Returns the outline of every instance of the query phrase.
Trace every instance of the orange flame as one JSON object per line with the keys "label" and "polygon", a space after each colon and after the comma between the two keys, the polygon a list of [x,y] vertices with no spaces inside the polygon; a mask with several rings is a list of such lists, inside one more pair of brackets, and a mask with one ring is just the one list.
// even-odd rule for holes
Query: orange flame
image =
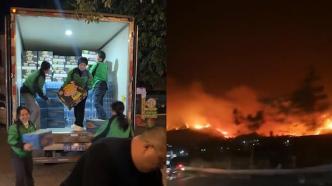
{"label": "orange flame", "polygon": [[[262,104],[259,100],[256,92],[248,87],[243,86],[235,88],[224,94],[223,97],[212,96],[205,92],[203,88],[198,83],[190,87],[183,87],[178,85],[171,81],[168,82],[172,85],[169,90],[167,102],[168,106],[167,115],[167,130],[181,129],[186,128],[214,134],[229,138],[254,132],[266,136],[293,136],[316,135],[332,133],[332,112],[297,115],[282,115],[266,105]],[[237,125],[234,122],[233,114],[234,108],[239,108],[244,116],[253,115],[259,110],[264,110],[266,114],[264,116],[264,123],[255,130],[250,130],[247,124],[242,123]],[[314,125],[309,122],[313,117],[315,120]]]}

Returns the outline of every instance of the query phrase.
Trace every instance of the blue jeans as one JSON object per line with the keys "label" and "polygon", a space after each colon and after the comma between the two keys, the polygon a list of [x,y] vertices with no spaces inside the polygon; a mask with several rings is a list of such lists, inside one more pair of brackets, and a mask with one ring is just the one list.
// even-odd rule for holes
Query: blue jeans
{"label": "blue jeans", "polygon": [[103,99],[105,95],[107,90],[107,86],[106,82],[101,82],[97,84],[96,83],[94,90],[94,106],[96,110],[98,120],[99,119],[107,120],[106,119],[106,113],[103,107]]}

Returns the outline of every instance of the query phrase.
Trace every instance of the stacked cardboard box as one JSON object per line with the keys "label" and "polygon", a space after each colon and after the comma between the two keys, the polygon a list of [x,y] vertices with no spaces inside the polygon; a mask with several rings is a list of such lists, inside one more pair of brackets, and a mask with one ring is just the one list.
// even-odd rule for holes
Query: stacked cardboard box
{"label": "stacked cardboard box", "polygon": [[88,64],[91,65],[96,64],[97,60],[97,52],[93,51],[86,50],[82,50],[82,57],[86,57],[88,60]]}
{"label": "stacked cardboard box", "polygon": [[27,66],[32,67],[36,67],[37,61],[37,51],[24,51],[23,54],[23,61],[22,66],[29,67]]}
{"label": "stacked cardboard box", "polygon": [[47,95],[51,100],[50,104],[49,102],[48,104],[47,123],[48,128],[63,128],[65,127],[64,112],[64,107],[62,103],[57,99],[57,95],[58,89],[48,89],[47,91]]}
{"label": "stacked cardboard box", "polygon": [[80,57],[77,56],[67,56],[66,59],[65,70],[67,73],[71,70],[77,67],[78,58]]}
{"label": "stacked cardboard box", "polygon": [[63,56],[54,55],[53,58],[52,66],[53,70],[53,81],[56,81],[61,82],[65,81],[66,77],[67,77],[67,73],[65,69],[66,59],[66,58],[67,57]]}
{"label": "stacked cardboard box", "polygon": [[24,79],[24,80],[31,74],[36,71],[37,71],[36,65],[35,67],[29,66],[22,66],[22,79]]}
{"label": "stacked cardboard box", "polygon": [[47,61],[51,63],[52,65],[53,57],[53,51],[38,51],[38,66],[40,66],[43,61]]}
{"label": "stacked cardboard box", "polygon": [[55,66],[60,66],[64,67],[64,66],[66,62],[66,56],[64,56],[54,55],[53,58],[52,65]]}
{"label": "stacked cardboard box", "polygon": [[53,79],[51,74],[47,74],[45,78],[45,82],[51,82],[52,80]]}
{"label": "stacked cardboard box", "polygon": [[23,53],[22,70],[22,76],[23,82],[27,77],[27,76],[36,71],[37,69],[37,51],[24,51]]}

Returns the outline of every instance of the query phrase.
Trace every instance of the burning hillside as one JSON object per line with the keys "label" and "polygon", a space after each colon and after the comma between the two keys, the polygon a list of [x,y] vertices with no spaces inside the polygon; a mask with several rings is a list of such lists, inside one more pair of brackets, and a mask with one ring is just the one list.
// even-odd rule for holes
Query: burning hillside
{"label": "burning hillside", "polygon": [[302,84],[293,92],[286,96],[275,98],[269,98],[261,97],[251,88],[247,86],[238,86],[226,92],[218,97],[210,95],[206,92],[200,84],[196,83],[189,87],[178,86],[174,81],[170,80],[168,90],[170,90],[168,94],[168,111],[167,126],[168,130],[185,129],[185,128],[202,131],[211,134],[221,135],[226,138],[255,132],[261,135],[268,136],[275,135],[273,136],[288,135],[295,136],[324,134],[332,132],[332,112],[330,112],[328,99],[323,86],[319,85],[318,80],[319,80],[314,71],[310,71]]}

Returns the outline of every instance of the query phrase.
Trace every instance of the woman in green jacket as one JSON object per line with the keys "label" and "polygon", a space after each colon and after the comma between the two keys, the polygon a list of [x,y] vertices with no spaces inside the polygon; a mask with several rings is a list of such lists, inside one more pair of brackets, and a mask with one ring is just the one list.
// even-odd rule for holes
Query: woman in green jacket
{"label": "woman in green jacket", "polygon": [[114,102],[111,106],[112,110],[112,116],[109,120],[105,121],[105,123],[98,128],[94,136],[94,140],[92,141],[96,141],[99,139],[108,137],[125,138],[129,138],[133,137],[133,133],[132,128],[129,123],[127,119],[123,113],[124,111],[124,105],[122,102],[118,101]]}
{"label": "woman in green jacket", "polygon": [[34,132],[35,128],[33,124],[30,120],[30,112],[27,107],[19,106],[16,111],[17,120],[9,127],[8,132],[8,137],[7,141],[11,148],[12,154],[12,161],[13,165],[16,175],[16,186],[33,186],[34,182],[32,174],[33,167],[32,152],[31,154],[32,149],[32,145],[27,143],[23,143],[22,139],[22,135],[28,133]]}
{"label": "woman in green jacket", "polygon": [[[75,68],[69,71],[66,79],[63,86],[67,85],[69,83],[74,82],[74,83],[87,91],[92,88],[92,84],[93,80],[92,76],[86,68],[88,64],[88,59],[84,57],[80,57],[78,61],[78,67]],[[75,106],[74,107],[75,122],[72,126],[73,130],[76,131],[80,131],[84,130],[83,128],[83,124],[85,112],[85,105],[87,97],[80,102],[80,103]]]}
{"label": "woman in green jacket", "polygon": [[25,81],[24,81],[23,85],[20,90],[20,94],[21,93],[27,107],[30,109],[31,113],[31,121],[35,124],[37,129],[41,128],[40,127],[40,108],[35,98],[37,94],[44,100],[47,102],[48,98],[43,92],[43,87],[45,83],[45,77],[47,73],[48,75],[51,66],[49,62],[45,61],[43,61],[39,70],[29,75]]}

